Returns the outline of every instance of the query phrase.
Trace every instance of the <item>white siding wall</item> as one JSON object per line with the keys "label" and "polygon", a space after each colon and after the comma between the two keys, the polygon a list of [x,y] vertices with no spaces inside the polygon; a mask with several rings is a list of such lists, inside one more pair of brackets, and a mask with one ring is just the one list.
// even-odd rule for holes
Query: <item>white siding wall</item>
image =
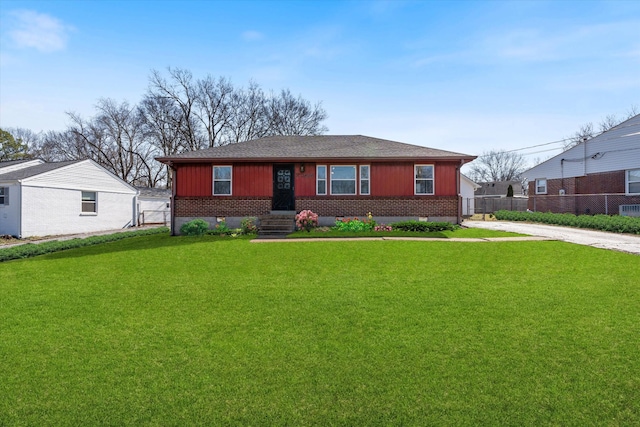
{"label": "white siding wall", "polygon": [[640,168],[640,139],[634,141],[630,140],[623,141],[617,140],[615,145],[604,146],[608,141],[586,141],[586,157],[584,142],[553,158],[525,172],[524,176],[530,181],[539,178],[551,179],[584,176],[586,166],[586,174],[590,174],[630,169]]}
{"label": "white siding wall", "polygon": [[538,178],[544,178],[551,179],[575,177],[598,173],[640,168],[640,114],[610,130],[592,139],[582,143],[522,173],[530,182]]}
{"label": "white siding wall", "polygon": [[16,184],[14,185],[4,184],[0,183],[0,186],[9,188],[9,205],[0,205],[0,235],[7,235],[18,236],[20,233],[19,225],[20,209],[20,186]]}
{"label": "white siding wall", "polygon": [[[163,223],[170,220],[169,216],[170,210],[167,205],[170,201],[169,197],[165,199],[155,198],[145,198],[138,196],[138,210],[139,214],[144,214],[144,223]],[[141,221],[143,220],[142,216],[138,219]]]}
{"label": "white siding wall", "polygon": [[469,180],[464,177],[461,177],[460,185],[460,189],[462,198],[462,215],[473,215],[475,212],[475,195],[473,182]]}
{"label": "white siding wall", "polygon": [[97,192],[97,214],[82,214],[81,209],[81,190],[75,190],[26,186],[22,187],[22,237],[68,234],[119,229],[132,225],[135,195],[130,193]]}
{"label": "white siding wall", "polygon": [[25,185],[79,190],[92,191],[106,191],[136,194],[136,190],[129,186],[124,182],[93,162],[87,160],[29,178],[22,180]]}

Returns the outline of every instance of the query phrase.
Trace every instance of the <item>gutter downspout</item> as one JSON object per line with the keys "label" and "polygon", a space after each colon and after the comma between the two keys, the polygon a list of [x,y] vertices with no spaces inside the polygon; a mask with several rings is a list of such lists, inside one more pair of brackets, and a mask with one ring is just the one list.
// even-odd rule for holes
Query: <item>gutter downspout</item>
{"label": "gutter downspout", "polygon": [[583,141],[583,146],[584,154],[583,159],[584,157],[583,166],[583,176],[586,176],[587,174],[587,138],[585,137]]}
{"label": "gutter downspout", "polygon": [[23,238],[22,233],[23,226],[22,209],[22,195],[23,189],[22,182],[23,181],[19,180],[17,181],[18,187],[17,185],[18,191],[18,236],[21,240]]}
{"label": "gutter downspout", "polygon": [[461,176],[460,178],[461,168],[464,163],[464,159],[460,159],[460,165],[456,169],[456,189],[458,198],[457,209],[457,224],[461,226],[462,220],[462,206],[461,183]]}
{"label": "gutter downspout", "polygon": [[168,165],[170,169],[171,179],[171,189],[170,212],[171,219],[170,226],[170,233],[173,237],[176,235],[175,230],[175,213],[176,209],[175,209],[176,183],[177,175],[173,166],[171,162],[169,162]]}

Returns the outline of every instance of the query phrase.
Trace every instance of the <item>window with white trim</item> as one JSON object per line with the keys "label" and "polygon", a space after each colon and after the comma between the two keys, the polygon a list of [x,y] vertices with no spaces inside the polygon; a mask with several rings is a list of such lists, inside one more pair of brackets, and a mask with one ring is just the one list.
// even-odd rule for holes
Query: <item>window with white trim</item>
{"label": "window with white trim", "polygon": [[327,195],[327,169],[326,165],[317,165],[316,170],[316,195]]}
{"label": "window with white trim", "polygon": [[360,195],[370,195],[370,169],[369,165],[360,165]]}
{"label": "window with white trim", "polygon": [[82,205],[81,210],[82,213],[97,213],[97,192],[82,191],[81,194]]}
{"label": "window with white trim", "polygon": [[0,205],[9,205],[9,188],[7,187],[0,187]]}
{"label": "window with white trim", "polygon": [[536,179],[535,182],[535,193],[538,194],[546,194],[547,192],[547,179]]}
{"label": "window with white trim", "polygon": [[640,194],[640,169],[635,169],[633,170],[628,170],[626,176],[626,188],[627,194]]}
{"label": "window with white trim", "polygon": [[334,195],[356,195],[356,166],[330,166],[331,174],[330,178],[331,194]]}
{"label": "window with white trim", "polygon": [[213,195],[232,195],[232,166],[213,166]]}
{"label": "window with white trim", "polygon": [[433,165],[414,165],[415,187],[415,195],[430,195],[434,194],[434,169]]}

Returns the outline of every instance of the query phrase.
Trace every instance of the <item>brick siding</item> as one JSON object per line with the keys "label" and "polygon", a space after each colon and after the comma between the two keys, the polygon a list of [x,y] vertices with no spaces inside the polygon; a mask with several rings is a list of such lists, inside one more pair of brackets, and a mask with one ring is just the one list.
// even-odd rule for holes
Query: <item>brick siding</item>
{"label": "brick siding", "polygon": [[[601,194],[608,193],[612,194],[619,193],[625,193],[625,171],[617,171],[602,173],[590,174],[586,176],[565,178],[547,179],[547,195],[558,195],[560,189],[564,189],[566,195],[577,194]],[[535,181],[531,181],[528,188],[530,196],[536,195],[535,190]]]}
{"label": "brick siding", "polygon": [[[296,211],[309,209],[321,216],[335,217],[340,216],[361,216],[371,212],[376,216],[457,217],[458,213],[458,197],[454,196],[402,197],[361,197],[324,196],[320,197],[296,197]],[[210,217],[221,216],[230,217],[257,216],[269,213],[271,209],[271,199],[259,197],[175,197],[175,217]]]}
{"label": "brick siding", "polygon": [[[591,174],[582,177],[560,178],[547,180],[547,191],[545,195],[535,193],[535,182],[529,182],[529,194],[528,209],[543,212],[586,214],[618,214],[618,205],[640,203],[640,196],[625,196],[625,171],[615,171],[603,173]],[[565,190],[565,196],[559,196],[560,188]]]}
{"label": "brick siding", "polygon": [[272,204],[271,198],[257,197],[245,197],[241,198],[229,197],[175,197],[175,217],[232,217],[255,216],[266,214],[270,212]]}
{"label": "brick siding", "polygon": [[321,216],[360,216],[371,212],[376,216],[405,216],[428,217],[432,216],[443,217],[458,217],[458,196],[408,197],[371,197],[361,198],[332,196],[334,197],[302,197],[296,199],[296,210],[309,209]]}

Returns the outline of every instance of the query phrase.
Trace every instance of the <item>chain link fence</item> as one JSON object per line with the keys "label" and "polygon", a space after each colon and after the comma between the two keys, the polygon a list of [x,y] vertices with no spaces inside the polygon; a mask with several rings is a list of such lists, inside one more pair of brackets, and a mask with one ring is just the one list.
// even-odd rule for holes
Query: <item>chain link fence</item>
{"label": "chain link fence", "polygon": [[628,196],[624,194],[573,194],[571,195],[534,195],[529,197],[529,209],[540,212],[567,213],[572,213],[577,215],[584,214],[603,214],[612,215],[619,214],[623,215],[636,216],[640,213],[639,208],[635,205],[640,205],[640,196]]}

